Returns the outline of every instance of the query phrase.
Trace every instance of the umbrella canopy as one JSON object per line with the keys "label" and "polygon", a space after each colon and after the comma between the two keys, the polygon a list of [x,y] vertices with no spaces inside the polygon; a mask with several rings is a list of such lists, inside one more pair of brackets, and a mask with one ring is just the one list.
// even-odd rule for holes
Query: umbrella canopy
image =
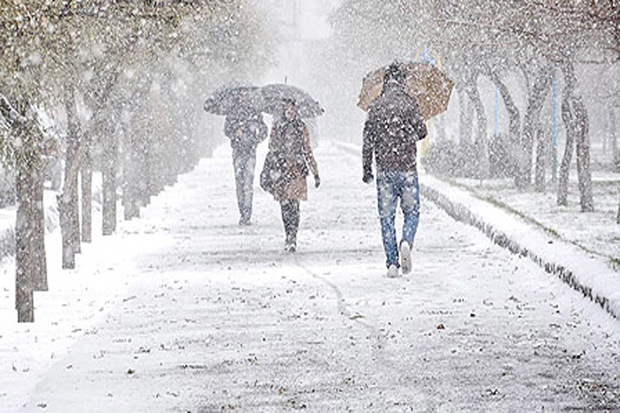
{"label": "umbrella canopy", "polygon": [[218,115],[228,115],[243,108],[251,108],[259,112],[262,110],[263,103],[262,96],[258,87],[238,82],[231,82],[217,88],[210,97],[206,99],[203,107],[206,112]]}
{"label": "umbrella canopy", "polygon": [[280,115],[283,111],[283,99],[291,99],[296,102],[297,110],[300,117],[305,118],[311,118],[319,116],[323,114],[324,110],[317,101],[313,99],[309,93],[297,87],[285,84],[273,84],[262,87],[261,91],[264,103],[263,111],[272,115]]}
{"label": "umbrella canopy", "polygon": [[[453,83],[451,79],[441,71],[431,64],[416,62],[399,63],[406,76],[406,82],[405,89],[406,93],[415,98],[417,102],[423,117],[427,119],[447,110],[451,92],[453,87]],[[381,94],[383,87],[383,79],[388,67],[382,67],[367,74],[364,78],[361,92],[359,98],[358,106],[364,110],[368,110],[371,103]]]}

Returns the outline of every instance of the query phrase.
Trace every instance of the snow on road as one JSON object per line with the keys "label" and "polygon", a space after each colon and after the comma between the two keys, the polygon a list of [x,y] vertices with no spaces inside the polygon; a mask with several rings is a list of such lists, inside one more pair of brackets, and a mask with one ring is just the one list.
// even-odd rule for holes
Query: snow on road
{"label": "snow on road", "polygon": [[[309,201],[303,204],[297,254],[283,253],[283,233],[278,204],[256,186],[254,226],[238,228],[232,168],[227,149],[222,148],[152,202],[138,221],[123,222],[119,234],[85,250],[76,273],[53,272],[48,299],[37,306],[38,323],[28,328],[11,323],[0,332],[0,411],[67,412],[276,412],[303,409],[316,412],[501,411],[620,410],[620,323],[531,262],[499,248],[476,230],[456,222],[423,198],[420,226],[413,253],[413,273],[401,279],[386,279],[374,188],[361,183],[361,161],[324,142],[316,151],[323,184],[320,189],[309,188]],[[43,342],[60,347],[53,361],[37,355],[31,344],[35,332]],[[55,291],[53,277],[82,277],[92,281],[88,291],[63,284]],[[4,321],[13,304],[1,306]],[[80,307],[82,316],[68,314]],[[88,316],[88,307],[99,316]]]}

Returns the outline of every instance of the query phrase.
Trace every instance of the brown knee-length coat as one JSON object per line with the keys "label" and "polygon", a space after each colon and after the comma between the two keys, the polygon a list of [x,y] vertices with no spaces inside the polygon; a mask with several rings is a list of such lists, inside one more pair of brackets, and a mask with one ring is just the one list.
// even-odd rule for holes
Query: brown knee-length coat
{"label": "brown knee-length coat", "polygon": [[313,154],[307,126],[299,117],[295,117],[292,121],[285,118],[275,120],[271,130],[269,145],[269,151],[276,157],[278,168],[284,177],[273,193],[274,198],[279,201],[288,200],[307,200],[307,188],[306,177],[309,171],[315,176],[319,176],[318,167]]}

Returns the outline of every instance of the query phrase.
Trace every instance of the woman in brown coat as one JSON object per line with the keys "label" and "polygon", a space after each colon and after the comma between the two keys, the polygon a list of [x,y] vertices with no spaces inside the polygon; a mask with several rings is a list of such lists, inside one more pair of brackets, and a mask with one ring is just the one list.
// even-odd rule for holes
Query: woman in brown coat
{"label": "woman in brown coat", "polygon": [[284,110],[282,116],[274,121],[271,132],[269,144],[269,152],[275,159],[280,178],[272,193],[275,199],[280,203],[283,222],[286,236],[285,243],[285,250],[291,252],[296,251],[296,239],[299,225],[300,215],[299,200],[307,200],[307,188],[306,177],[310,171],[314,177],[315,187],[319,188],[320,182],[317,164],[314,158],[307,126],[298,115],[295,101],[287,99],[284,102]]}

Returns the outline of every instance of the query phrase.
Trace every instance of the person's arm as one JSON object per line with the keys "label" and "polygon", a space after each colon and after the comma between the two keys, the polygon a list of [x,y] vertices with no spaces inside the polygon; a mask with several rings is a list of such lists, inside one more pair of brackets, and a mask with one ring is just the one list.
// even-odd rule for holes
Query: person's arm
{"label": "person's arm", "polygon": [[232,141],[236,141],[240,139],[242,135],[242,122],[238,118],[227,116],[225,121],[224,130],[225,135]]}
{"label": "person's arm", "polygon": [[303,129],[304,143],[306,159],[310,170],[313,175],[315,181],[315,185],[317,188],[320,184],[320,179],[319,175],[318,166],[314,157],[309,133],[307,126],[304,123]]}
{"label": "person's arm", "polygon": [[418,141],[423,139],[426,138],[428,133],[425,120],[420,116],[419,115],[417,121],[416,119],[415,129]]}
{"label": "person's arm", "polygon": [[277,129],[277,123],[274,119],[272,126],[269,141],[268,148],[269,146],[269,151],[274,152],[275,152],[280,148],[277,148],[275,143],[276,139]]}
{"label": "person's arm", "polygon": [[416,136],[415,140],[420,140],[425,139],[428,133],[425,120],[422,116],[417,103],[415,100],[412,102],[411,113],[407,118],[411,119],[411,125],[412,133]]}
{"label": "person's arm", "polygon": [[233,131],[234,126],[231,117],[227,116],[226,115],[224,126],[224,133],[228,138],[232,138],[234,135],[234,129]]}
{"label": "person's arm", "polygon": [[258,142],[261,142],[266,139],[266,138],[268,134],[268,129],[266,124],[263,119],[262,115],[259,115],[258,120],[258,133],[257,131]]}
{"label": "person's arm", "polygon": [[373,118],[370,112],[364,126],[363,135],[362,161],[363,165],[363,180],[365,183],[369,183],[373,180],[372,167],[375,139],[376,127],[373,121]]}

